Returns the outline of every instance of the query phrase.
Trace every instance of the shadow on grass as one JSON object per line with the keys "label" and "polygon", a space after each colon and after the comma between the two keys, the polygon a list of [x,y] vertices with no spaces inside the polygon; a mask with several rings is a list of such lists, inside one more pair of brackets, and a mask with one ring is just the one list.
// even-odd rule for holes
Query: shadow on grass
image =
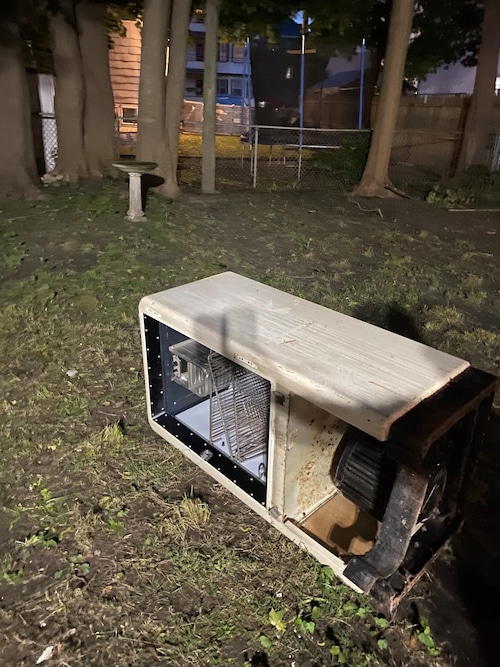
{"label": "shadow on grass", "polygon": [[[451,541],[455,558],[450,563],[441,558],[432,568],[438,580],[429,600],[416,606],[418,614],[430,614],[432,631],[442,640],[448,639],[457,657],[456,667],[475,666],[493,667],[498,665],[498,629],[500,625],[500,474],[500,449],[499,445],[500,423],[500,411],[492,410],[483,446],[479,453],[479,459],[469,486],[469,491],[463,510],[464,525]],[[412,316],[396,304],[371,303],[358,306],[353,313],[355,317],[419,342],[424,342],[421,330]]]}
{"label": "shadow on grass", "polygon": [[353,311],[353,317],[357,318],[374,325],[418,342],[424,342],[422,338],[421,332],[414,318],[398,304],[369,303],[356,306]]}
{"label": "shadow on grass", "polygon": [[478,634],[483,661],[492,667],[498,665],[498,636],[500,621],[500,477],[498,473],[500,469],[500,449],[499,444],[500,422],[500,411],[494,410],[491,415],[483,449],[471,485],[471,491],[473,496],[465,507],[463,528],[455,537],[453,543],[456,556],[456,578],[458,591],[462,598],[468,615]]}

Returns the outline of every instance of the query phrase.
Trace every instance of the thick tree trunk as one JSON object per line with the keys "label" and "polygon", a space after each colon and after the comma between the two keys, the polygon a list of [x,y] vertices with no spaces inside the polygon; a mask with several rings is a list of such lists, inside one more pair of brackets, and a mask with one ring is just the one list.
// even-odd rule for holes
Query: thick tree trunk
{"label": "thick tree trunk", "polygon": [[144,0],[142,19],[141,42],[141,56],[139,90],[138,131],[136,150],[136,156],[138,160],[158,162],[163,135],[165,115],[165,75],[167,40],[167,33],[170,22],[171,0]]}
{"label": "thick tree trunk", "polygon": [[180,193],[177,176],[180,123],[182,112],[186,67],[186,54],[188,39],[188,30],[191,13],[191,0],[173,0],[172,7],[170,38],[170,53],[166,89],[166,110],[162,153],[159,160],[160,171],[165,181],[160,188],[160,192],[172,198],[178,197]]}
{"label": "thick tree trunk", "polygon": [[365,89],[363,99],[363,127],[368,128],[372,126],[372,118],[373,102],[375,95],[376,88],[378,83],[382,68],[383,54],[379,49],[374,49],[369,52],[369,66],[365,72],[365,82],[364,80]]}
{"label": "thick tree trunk", "polygon": [[206,30],[205,36],[204,67],[203,106],[202,155],[202,193],[215,194],[215,167],[216,103],[217,61],[218,31],[220,0],[206,0],[205,22]]}
{"label": "thick tree trunk", "polygon": [[114,106],[109,67],[108,36],[105,24],[105,5],[88,2],[79,2],[76,7],[77,22],[85,87],[85,103],[83,125],[85,154],[88,171],[91,176],[101,176],[112,173],[112,163],[116,155]]}
{"label": "thick tree trunk", "polygon": [[387,187],[390,183],[388,176],[388,169],[394,131],[396,126],[403,81],[405,63],[412,23],[414,8],[414,0],[394,0],[390,21],[380,98],[367,161],[360,183],[352,193],[359,196],[394,196],[393,191]]}
{"label": "thick tree trunk", "polygon": [[478,55],[478,62],[473,93],[469,110],[465,125],[463,138],[459,157],[457,171],[462,172],[472,165],[485,165],[487,162],[489,134],[492,122],[492,114],[495,97],[495,84],[500,46],[500,2],[496,0],[486,0],[485,4],[481,43]]}
{"label": "thick tree trunk", "polygon": [[23,60],[18,25],[14,22],[4,19],[0,24],[0,88],[3,100],[0,113],[0,195],[15,194],[33,195],[39,192],[37,187],[40,183],[37,173],[34,152],[27,79]]}
{"label": "thick tree trunk", "polygon": [[62,12],[50,17],[50,30],[53,60],[56,77],[55,94],[55,110],[58,139],[58,153],[54,175],[58,176],[64,180],[75,181],[88,175],[84,146],[84,132],[83,123],[85,104],[85,87],[82,61],[74,11],[73,1],[61,2]]}

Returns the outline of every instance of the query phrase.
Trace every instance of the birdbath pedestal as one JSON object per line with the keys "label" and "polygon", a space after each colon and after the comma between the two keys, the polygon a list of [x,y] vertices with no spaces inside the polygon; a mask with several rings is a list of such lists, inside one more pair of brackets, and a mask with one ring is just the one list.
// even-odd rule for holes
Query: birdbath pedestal
{"label": "birdbath pedestal", "polygon": [[142,202],[141,179],[142,174],[149,172],[158,167],[157,163],[144,161],[138,161],[125,160],[113,163],[113,166],[129,175],[129,209],[125,217],[126,220],[134,221],[145,221],[147,220],[142,209]]}

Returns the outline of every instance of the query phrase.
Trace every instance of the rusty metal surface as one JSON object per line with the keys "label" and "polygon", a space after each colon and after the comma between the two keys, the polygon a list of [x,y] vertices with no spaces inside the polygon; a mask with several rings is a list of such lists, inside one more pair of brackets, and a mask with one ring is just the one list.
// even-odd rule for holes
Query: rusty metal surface
{"label": "rusty metal surface", "polygon": [[297,396],[292,396],[291,401],[288,434],[285,476],[285,510],[287,517],[300,521],[334,494],[337,490],[334,484],[332,474],[332,465],[337,446],[345,432],[347,425],[332,415],[312,405],[307,401]]}

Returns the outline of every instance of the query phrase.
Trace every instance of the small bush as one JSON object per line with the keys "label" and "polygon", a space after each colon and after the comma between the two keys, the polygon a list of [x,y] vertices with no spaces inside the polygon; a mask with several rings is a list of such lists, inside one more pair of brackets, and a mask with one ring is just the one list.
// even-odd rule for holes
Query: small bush
{"label": "small bush", "polygon": [[366,136],[358,137],[351,137],[345,138],[338,149],[315,151],[311,159],[314,165],[320,169],[330,171],[347,184],[354,185],[360,181],[367,159],[369,144]]}
{"label": "small bush", "polygon": [[437,184],[433,187],[426,197],[427,202],[450,208],[470,205],[482,201],[500,200],[500,171],[491,171],[487,168],[482,166],[472,166],[465,173]]}

